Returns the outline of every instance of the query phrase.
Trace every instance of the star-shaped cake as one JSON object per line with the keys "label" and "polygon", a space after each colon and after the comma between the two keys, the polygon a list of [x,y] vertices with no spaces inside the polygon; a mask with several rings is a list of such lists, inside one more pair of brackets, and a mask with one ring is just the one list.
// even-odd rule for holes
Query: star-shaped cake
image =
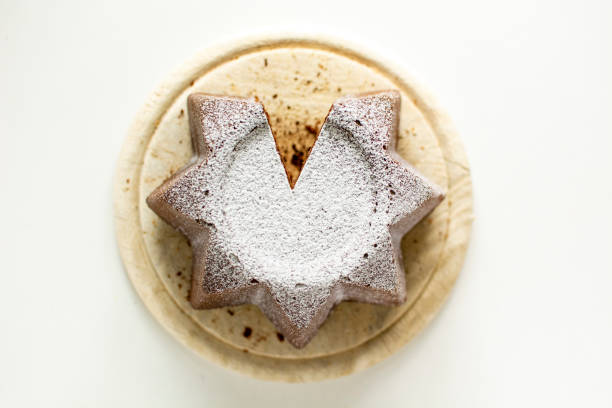
{"label": "star-shaped cake", "polygon": [[263,106],[253,99],[192,93],[188,99],[188,111],[195,156],[192,162],[151,193],[146,202],[153,211],[188,237],[191,243],[194,257],[190,300],[194,308],[212,308],[249,303],[256,304],[294,347],[303,347],[310,341],[335,305],[345,300],[391,305],[403,303],[406,292],[400,241],[403,235],[443,200],[443,192],[406,163],[395,151],[401,97],[395,90],[340,98],[332,106],[295,185],[291,187],[283,165]]}

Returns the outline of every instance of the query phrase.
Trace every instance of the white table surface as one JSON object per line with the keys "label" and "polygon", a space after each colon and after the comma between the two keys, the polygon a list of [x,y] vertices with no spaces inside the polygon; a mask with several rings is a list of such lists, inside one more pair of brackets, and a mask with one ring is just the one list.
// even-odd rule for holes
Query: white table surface
{"label": "white table surface", "polygon": [[[2,174],[0,248],[2,263],[0,294],[0,406],[274,407],[355,407],[376,406],[453,407],[579,406],[612,407],[612,119],[612,6],[610,1],[410,1],[400,5],[380,0],[368,3],[320,1],[296,2],[175,1],[147,2],[35,2],[0,0],[0,169]],[[114,240],[111,189],[114,167],[129,123],[152,90],[175,67],[201,49],[237,36],[289,30],[345,37],[394,60],[434,93],[453,118],[464,140],[473,175],[476,220],[464,268],[450,298],[432,324],[402,351],[365,372],[335,380],[301,386],[253,380],[203,361],[178,344],[148,313],[125,277]]]}

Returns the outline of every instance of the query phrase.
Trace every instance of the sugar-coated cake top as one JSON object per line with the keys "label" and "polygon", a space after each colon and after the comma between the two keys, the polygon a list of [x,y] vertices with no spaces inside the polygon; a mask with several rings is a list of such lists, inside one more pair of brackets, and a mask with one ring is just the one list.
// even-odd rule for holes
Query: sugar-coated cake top
{"label": "sugar-coated cake top", "polygon": [[155,190],[147,200],[151,209],[190,238],[194,253],[194,266],[191,296],[192,305],[197,308],[210,308],[246,303],[256,303],[294,346],[303,347],[313,337],[333,306],[343,300],[397,305],[405,300],[404,274],[399,246],[400,238],[443,199],[442,192],[401,159],[395,151],[400,95],[395,90],[340,98],[333,105],[293,189],[289,183],[262,105],[253,99],[197,94],[190,95],[188,105],[191,130],[196,156],[194,162]]}

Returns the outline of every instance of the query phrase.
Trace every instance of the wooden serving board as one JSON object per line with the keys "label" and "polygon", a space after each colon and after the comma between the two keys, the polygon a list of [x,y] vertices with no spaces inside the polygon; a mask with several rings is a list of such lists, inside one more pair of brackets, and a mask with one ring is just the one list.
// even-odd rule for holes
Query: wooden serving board
{"label": "wooden serving board", "polygon": [[[153,94],[132,125],[120,156],[115,183],[116,234],[125,268],[140,297],[159,322],[182,343],[204,357],[227,367],[256,377],[292,382],[317,380],[345,375],[367,367],[387,357],[407,342],[433,318],[458,276],[468,244],[472,217],[472,197],[469,167],[459,139],[448,117],[441,112],[427,93],[388,65],[336,42],[312,38],[278,37],[245,40],[202,53],[183,65]],[[398,152],[421,172],[447,192],[447,197],[439,207],[405,236],[402,242],[405,263],[408,300],[401,306],[392,308],[352,302],[342,303],[334,309],[311,343],[299,351],[288,344],[256,306],[249,305],[209,310],[193,310],[187,299],[191,275],[191,251],[185,238],[165,223],[146,206],[145,199],[151,191],[190,160],[192,153],[185,98],[194,92],[256,97],[264,104],[290,178],[296,179],[301,165],[333,101],[340,95],[397,88],[402,94]]]}

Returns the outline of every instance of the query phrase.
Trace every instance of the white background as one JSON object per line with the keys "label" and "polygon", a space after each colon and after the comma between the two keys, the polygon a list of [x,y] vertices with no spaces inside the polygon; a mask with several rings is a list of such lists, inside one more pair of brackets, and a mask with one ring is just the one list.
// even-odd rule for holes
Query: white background
{"label": "white background", "polygon": [[[612,407],[612,141],[612,1],[417,1],[403,2],[263,1],[237,2],[229,0],[181,2],[33,2],[0,0],[0,267],[0,406],[274,407],[279,405],[313,407],[409,406],[418,407],[514,407],[519,406]],[[304,385],[277,384],[254,380],[202,361],[171,338],[148,313],[128,282],[119,259],[114,236],[111,194],[112,178],[120,147],[131,120],[150,93],[171,70],[200,50],[231,38],[281,30],[318,34],[332,33],[388,57],[432,91],[451,115],[463,139],[473,173],[476,221],[464,269],[447,303],[430,326],[400,352],[365,372],[336,380]]]}

